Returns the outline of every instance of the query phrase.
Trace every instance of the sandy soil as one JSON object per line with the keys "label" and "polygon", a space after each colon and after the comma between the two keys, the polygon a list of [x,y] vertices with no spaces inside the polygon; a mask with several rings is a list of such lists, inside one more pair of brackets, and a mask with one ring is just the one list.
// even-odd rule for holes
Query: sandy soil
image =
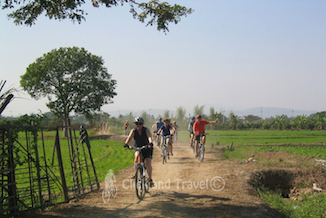
{"label": "sandy soil", "polygon": [[[105,186],[105,182],[101,182],[101,190],[84,196],[76,201],[46,209],[46,211],[29,214],[33,217],[126,217],[251,217],[255,217],[259,218],[268,217],[282,217],[275,209],[271,208],[257,196],[250,195],[248,181],[250,174],[245,165],[241,165],[230,160],[222,160],[222,152],[215,148],[211,149],[206,149],[205,158],[202,163],[195,158],[188,144],[184,143],[178,143],[174,148],[174,156],[169,159],[168,163],[163,165],[159,149],[155,146],[153,161],[153,178],[155,185],[141,202],[137,199],[130,176],[134,169],[133,165],[114,174],[116,179],[114,183],[117,187],[117,194],[115,198],[110,198],[109,203],[104,203],[102,199],[102,191]],[[222,178],[226,185],[223,186]]]}

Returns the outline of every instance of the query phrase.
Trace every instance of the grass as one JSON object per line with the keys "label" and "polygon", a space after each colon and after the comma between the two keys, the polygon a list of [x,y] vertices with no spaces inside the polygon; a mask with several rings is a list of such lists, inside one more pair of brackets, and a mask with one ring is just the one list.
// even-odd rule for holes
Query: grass
{"label": "grass", "polygon": [[[326,135],[324,131],[271,131],[267,130],[237,131],[229,131],[207,130],[208,135],[207,136],[206,145],[214,144],[218,141],[221,146],[226,146],[232,143],[235,148],[234,151],[227,150],[223,153],[229,158],[246,159],[254,152],[260,152],[272,150],[275,151],[281,151],[294,154],[319,158],[326,158],[326,147],[319,144],[326,142]],[[189,133],[186,131],[179,131],[179,138],[184,141],[188,141],[189,137]],[[285,144],[288,146],[274,146],[277,145],[283,145]],[[302,146],[302,144],[306,144],[310,146]],[[210,149],[210,146],[206,146],[207,149]]]}
{"label": "grass", "polygon": [[[91,151],[99,182],[104,181],[106,176],[110,169],[116,172],[133,164],[133,152],[125,149],[122,142],[120,142],[94,139],[90,141],[91,143]],[[23,196],[27,197],[30,190],[31,181],[37,192],[36,170],[36,166],[35,162],[28,163],[28,161],[25,150],[27,150],[27,143],[24,139],[26,133],[21,133],[19,140],[22,146],[16,146],[20,148],[19,157],[21,164],[16,164],[16,179],[19,197],[23,199],[26,204],[31,205],[31,200]],[[38,149],[41,166],[41,177],[45,177],[45,162],[46,160],[48,168],[46,169],[53,171],[53,175],[51,174],[52,179],[53,178],[57,177],[59,181],[51,184],[51,189],[57,193],[62,191],[59,183],[61,182],[57,157],[57,152],[54,148],[55,140],[55,131],[44,133],[44,151],[43,149],[42,140],[38,139]],[[68,188],[72,186],[72,172],[68,144],[68,139],[61,138],[60,141],[63,164],[67,184]],[[88,185],[89,180],[86,171],[86,162],[89,167],[90,178],[93,180],[94,185],[94,176],[86,145],[85,143],[84,149],[86,153],[87,160],[85,160],[83,150],[81,146],[79,148],[80,158],[79,160],[83,168],[82,175],[85,185]],[[33,150],[30,145],[28,150],[31,150],[33,159],[37,159]],[[63,201],[63,196],[58,195],[58,202]],[[28,165],[33,166],[33,171],[29,172]],[[30,181],[29,176],[30,172],[34,179]],[[45,191],[46,185],[41,189]],[[32,141],[28,141],[29,146]],[[43,157],[45,152],[46,159]],[[55,154],[54,159],[53,158],[53,153]]]}
{"label": "grass", "polygon": [[278,210],[282,214],[286,217],[295,218],[303,218],[301,217],[309,218],[326,217],[326,210],[325,206],[326,202],[326,194],[319,194],[315,195],[309,194],[302,195],[302,201],[288,201],[284,199],[281,195],[273,193],[265,193],[261,194],[261,198],[265,201],[270,205]]}
{"label": "grass", "polygon": [[255,145],[259,144],[264,145],[280,144],[295,143],[299,144],[304,143],[311,143],[326,142],[325,137],[325,131],[294,131],[260,130],[256,130],[246,131],[248,130],[240,131],[220,131],[208,130],[207,143],[215,143],[219,141],[221,145],[230,144],[232,141],[234,145]]}
{"label": "grass", "polygon": [[[286,153],[299,155],[302,156],[326,159],[326,146],[320,145],[320,143],[326,143],[325,131],[272,131],[268,130],[238,131],[217,131],[209,130],[205,132],[208,133],[206,144],[215,144],[219,141],[219,145],[225,147],[233,143],[234,147],[234,151],[226,150],[224,152],[225,157],[232,159],[248,159],[253,153],[260,158],[268,157],[265,155],[259,155],[271,150],[285,152],[283,161],[277,160],[259,160],[260,164],[256,164],[257,168],[264,164],[272,167],[277,166],[288,165],[285,167],[291,167],[291,159],[290,155],[286,155]],[[307,194],[301,195],[301,200],[292,200],[283,198],[279,193],[270,191],[268,192],[260,192],[260,197],[286,217],[294,218],[309,217],[326,217],[326,194]],[[180,131],[179,138],[184,141],[188,141],[189,137],[189,133],[186,131]],[[299,168],[315,166],[301,162]],[[205,147],[210,150],[210,145]]]}

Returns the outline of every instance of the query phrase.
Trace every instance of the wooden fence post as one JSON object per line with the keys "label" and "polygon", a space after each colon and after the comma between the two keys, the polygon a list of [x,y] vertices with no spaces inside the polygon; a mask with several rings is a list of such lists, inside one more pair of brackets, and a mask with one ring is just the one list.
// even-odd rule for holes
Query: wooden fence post
{"label": "wooden fence post", "polygon": [[61,179],[63,191],[64,193],[65,202],[67,202],[69,201],[68,190],[66,182],[65,175],[64,171],[62,158],[60,145],[59,134],[59,127],[57,127],[57,131],[56,135],[55,146],[57,150],[58,163],[60,172]]}

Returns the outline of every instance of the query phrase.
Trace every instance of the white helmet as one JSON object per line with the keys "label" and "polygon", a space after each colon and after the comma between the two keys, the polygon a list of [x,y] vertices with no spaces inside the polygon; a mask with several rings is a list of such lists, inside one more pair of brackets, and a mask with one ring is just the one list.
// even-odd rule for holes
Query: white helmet
{"label": "white helmet", "polygon": [[144,119],[141,117],[135,117],[134,119],[134,123],[144,123]]}

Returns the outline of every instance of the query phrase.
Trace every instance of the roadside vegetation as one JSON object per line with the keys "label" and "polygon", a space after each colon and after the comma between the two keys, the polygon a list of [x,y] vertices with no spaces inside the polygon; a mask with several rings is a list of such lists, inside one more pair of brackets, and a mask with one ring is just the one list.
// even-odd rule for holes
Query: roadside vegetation
{"label": "roadside vegetation", "polygon": [[[326,217],[326,210],[324,206],[326,203],[326,195],[324,189],[326,189],[326,167],[322,163],[315,160],[326,160],[326,135],[324,131],[305,131],[294,130],[288,131],[272,130],[248,130],[236,131],[224,130],[220,131],[208,130],[206,149],[219,149],[223,154],[222,160],[231,160],[236,165],[246,165],[252,173],[248,182],[253,189],[252,194],[257,195],[286,217],[296,218],[307,217]],[[183,141],[187,141],[190,134],[186,131],[181,131],[179,136]],[[315,182],[322,191],[316,191],[311,188]]]}
{"label": "roadside vegetation", "polygon": [[[326,211],[325,207],[326,199],[323,189],[326,189],[326,170],[324,165],[316,163],[316,159],[326,159],[326,145],[324,128],[326,128],[325,111],[307,116],[300,116],[290,119],[283,115],[263,120],[254,120],[252,116],[240,118],[231,113],[228,119],[212,109],[210,115],[202,115],[208,120],[212,120],[219,116],[221,122],[206,127],[208,135],[206,145],[207,149],[219,149],[223,155],[222,161],[230,160],[236,164],[248,166],[253,175],[248,182],[255,191],[252,193],[259,196],[286,217],[326,217]],[[133,164],[133,154],[123,149],[122,142],[116,142],[99,139],[91,139],[92,152],[99,181],[104,181],[109,168],[115,172]],[[134,116],[130,111],[130,114],[116,118],[104,113],[94,114],[94,119],[91,123],[79,116],[72,118],[72,124],[77,131],[80,125],[85,123],[91,137],[101,130],[101,125],[104,121],[109,124],[109,134],[123,134],[123,123],[128,120],[131,124]],[[32,125],[36,123],[41,126],[54,127],[63,125],[62,120],[49,114],[29,116],[25,115],[17,119],[0,119],[0,125]],[[189,119],[185,117],[185,110],[181,106],[175,116],[171,116],[170,111],[166,110],[162,117],[170,117],[172,121],[176,120],[181,129],[179,133],[179,140],[185,142],[189,141],[189,132],[186,131]],[[158,118],[144,112],[140,115],[145,118],[147,128],[151,126]],[[54,145],[54,131],[43,132],[47,145]],[[274,178],[278,178],[271,187],[263,178]],[[311,191],[314,182],[323,190],[319,192]],[[282,186],[284,177],[288,179],[288,186],[284,188],[271,188]],[[52,146],[45,146],[49,154],[54,151]],[[18,133],[17,138],[23,138],[23,133]],[[201,113],[201,107],[197,107],[196,113]],[[289,193],[284,195],[285,188]],[[68,161],[63,165],[69,165]],[[281,184],[276,184],[277,180]]]}

